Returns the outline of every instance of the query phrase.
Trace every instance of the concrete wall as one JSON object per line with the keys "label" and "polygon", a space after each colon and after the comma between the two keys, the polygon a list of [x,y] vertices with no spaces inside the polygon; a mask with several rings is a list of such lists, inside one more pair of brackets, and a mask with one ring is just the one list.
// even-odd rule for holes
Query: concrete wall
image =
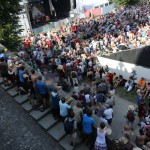
{"label": "concrete wall", "polygon": [[142,77],[143,77],[148,81],[150,81],[150,69],[148,68],[143,67],[141,66],[137,66],[134,64],[118,61],[107,58],[102,57],[98,56],[98,60],[99,60],[101,66],[105,67],[107,64],[108,66],[110,70],[110,71],[115,72],[116,72],[117,75],[123,75],[124,80],[125,79],[129,79],[127,78],[132,75],[132,71],[135,70],[137,74],[137,76],[136,74],[137,80],[135,80],[136,84],[138,80]]}

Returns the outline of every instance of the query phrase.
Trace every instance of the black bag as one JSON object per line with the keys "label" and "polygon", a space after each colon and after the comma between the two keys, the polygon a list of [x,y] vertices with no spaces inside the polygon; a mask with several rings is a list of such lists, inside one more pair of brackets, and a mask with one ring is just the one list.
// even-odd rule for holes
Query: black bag
{"label": "black bag", "polygon": [[76,120],[69,121],[69,118],[67,118],[64,123],[64,129],[67,135],[68,133],[69,135],[75,132],[74,127],[74,121]]}
{"label": "black bag", "polygon": [[77,76],[75,72],[72,73],[72,78],[76,78]]}

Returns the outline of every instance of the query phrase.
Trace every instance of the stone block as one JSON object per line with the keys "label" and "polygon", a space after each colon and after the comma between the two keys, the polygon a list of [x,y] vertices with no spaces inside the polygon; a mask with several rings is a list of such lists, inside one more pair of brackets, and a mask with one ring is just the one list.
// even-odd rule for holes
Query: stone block
{"label": "stone block", "polygon": [[28,100],[28,96],[26,95],[19,95],[15,97],[15,100],[20,104],[21,104],[27,101]]}
{"label": "stone block", "polygon": [[48,114],[43,118],[38,121],[38,122],[43,128],[47,130],[49,128],[53,126],[53,125],[58,121],[54,119],[52,115],[53,114]]}
{"label": "stone block", "polygon": [[30,115],[36,120],[38,120],[44,116],[49,112],[50,112],[50,108],[47,109],[43,111],[44,112],[34,110],[30,112]]}
{"label": "stone block", "polygon": [[80,144],[75,146],[75,150],[88,150],[90,148],[83,142]]}
{"label": "stone block", "polygon": [[4,90],[8,90],[12,88],[14,86],[10,85],[12,86],[6,86],[3,84],[1,85]]}
{"label": "stone block", "polygon": [[64,127],[62,122],[60,122],[58,123],[47,131],[52,137],[58,141],[66,134],[64,130]]}
{"label": "stone block", "polygon": [[73,148],[74,147],[70,146],[70,137],[67,135],[59,141],[59,144],[66,150],[73,150]]}
{"label": "stone block", "polygon": [[15,87],[9,90],[8,91],[9,94],[14,97],[14,96],[18,95],[18,92],[17,92]]}
{"label": "stone block", "polygon": [[28,102],[25,103],[21,105],[25,110],[29,112],[30,111],[32,110],[32,105]]}

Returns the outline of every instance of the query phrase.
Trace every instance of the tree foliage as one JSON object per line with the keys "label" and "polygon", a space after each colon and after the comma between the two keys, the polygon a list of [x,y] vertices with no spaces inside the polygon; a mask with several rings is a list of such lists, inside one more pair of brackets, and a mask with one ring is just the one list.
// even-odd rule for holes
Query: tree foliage
{"label": "tree foliage", "polygon": [[21,31],[21,26],[18,24],[19,16],[18,16],[20,13],[22,9],[19,3],[19,0],[0,0],[0,43],[6,47],[10,50],[14,50],[18,47],[21,42],[21,38],[18,36],[22,30]]}
{"label": "tree foliage", "polygon": [[132,5],[136,4],[141,0],[110,0],[110,1],[115,3],[115,4],[120,6],[125,5]]}

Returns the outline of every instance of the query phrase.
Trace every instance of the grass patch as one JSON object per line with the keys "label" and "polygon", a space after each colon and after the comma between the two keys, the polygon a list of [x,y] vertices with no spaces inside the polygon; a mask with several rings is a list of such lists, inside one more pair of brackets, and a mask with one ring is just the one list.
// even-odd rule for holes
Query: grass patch
{"label": "grass patch", "polygon": [[118,87],[114,90],[116,90],[116,95],[117,95],[122,98],[126,100],[130,101],[137,104],[137,95],[135,91],[134,92],[134,87],[130,92],[126,92],[127,90],[123,88],[125,87]]}

